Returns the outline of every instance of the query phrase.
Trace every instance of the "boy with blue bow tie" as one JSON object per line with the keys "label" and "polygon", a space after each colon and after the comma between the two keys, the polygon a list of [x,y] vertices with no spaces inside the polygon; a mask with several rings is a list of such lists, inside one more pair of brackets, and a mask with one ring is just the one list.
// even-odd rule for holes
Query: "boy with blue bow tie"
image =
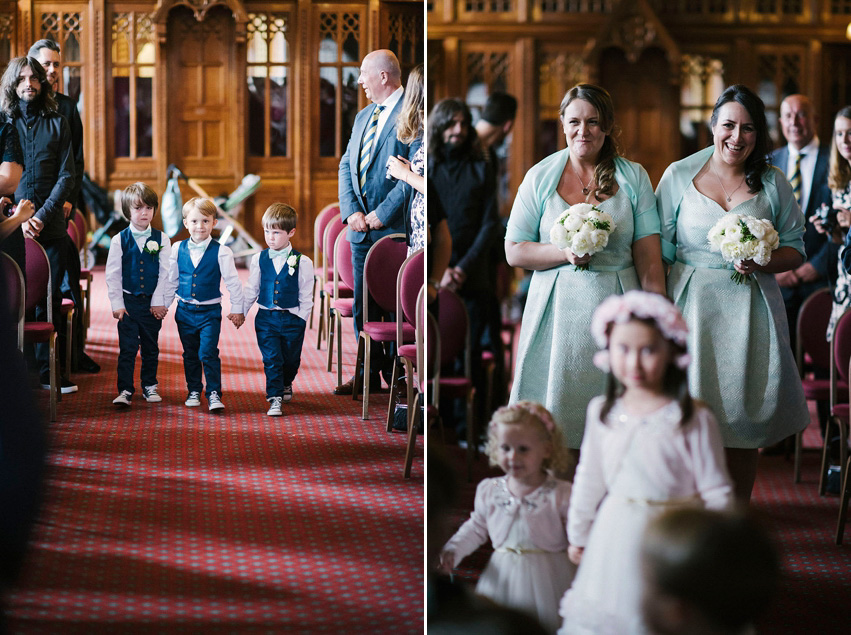
{"label": "boy with blue bow tie", "polygon": [[175,318],[183,348],[184,372],[189,394],[184,404],[189,407],[199,407],[202,388],[202,371],[207,383],[206,395],[210,412],[221,413],[225,407],[222,401],[221,366],[218,347],[221,325],[221,283],[223,279],[228,290],[232,312],[227,316],[237,329],[244,323],[243,290],[236,269],[232,250],[210,237],[216,221],[217,209],[212,200],[196,197],[186,202],[182,210],[184,226],[189,230],[190,238],[177,244],[172,252],[164,296],[167,307],[177,295],[178,301]]}
{"label": "boy with blue bow tie", "polygon": [[245,313],[257,300],[259,307],[255,320],[255,330],[264,365],[266,380],[266,398],[270,405],[267,416],[281,416],[283,402],[290,402],[293,395],[292,384],[299,367],[307,320],[313,304],[313,264],[309,258],[295,250],[290,242],[296,231],[297,213],[291,206],[281,203],[274,203],[266,211],[262,219],[265,239],[269,248],[252,257],[249,276],[245,289]]}
{"label": "boy with blue bow tie", "polygon": [[140,376],[143,396],[147,402],[158,402],[162,400],[158,393],[157,376],[159,350],[158,335],[167,310],[163,294],[163,288],[169,270],[170,239],[160,231],[150,226],[158,207],[158,196],[150,187],[140,181],[127,187],[121,195],[122,212],[131,225],[112,238],[105,270],[107,289],[114,317],[118,320],[119,352],[117,367],[117,385],[119,394],[112,402],[119,407],[129,407],[134,390],[134,371],[137,351],[141,351],[141,369]]}

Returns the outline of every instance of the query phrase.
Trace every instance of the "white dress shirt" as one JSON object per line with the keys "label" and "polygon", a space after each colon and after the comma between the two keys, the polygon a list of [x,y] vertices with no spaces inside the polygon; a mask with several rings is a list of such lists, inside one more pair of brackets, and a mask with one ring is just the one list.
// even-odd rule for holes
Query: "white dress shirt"
{"label": "white dress shirt", "polygon": [[[218,254],[218,262],[222,278],[228,291],[231,306],[230,313],[244,314],[244,300],[242,284],[237,273],[232,250],[228,247],[220,244]],[[164,293],[165,306],[170,306],[176,294],[179,282],[179,270],[178,259],[180,243],[177,243],[172,250],[171,254],[168,277],[165,284]],[[202,243],[203,249],[189,249],[189,254],[193,267],[197,267],[213,237],[209,237]],[[182,301],[192,304],[209,305],[221,303],[221,298],[214,298],[210,300],[200,302],[194,299],[177,296]]]}
{"label": "white dress shirt", "polygon": [[[112,237],[105,268],[105,278],[107,286],[108,296],[113,311],[126,310],[123,295],[127,290],[123,289],[123,249],[121,243],[121,232]],[[162,248],[159,252],[159,268],[158,281],[151,299],[151,306],[167,306],[164,301],[164,292],[170,267],[171,244],[167,235],[161,231],[161,242]],[[135,240],[141,253],[145,244],[151,237],[140,237]]]}
{"label": "white dress shirt", "polygon": [[802,211],[806,211],[809,198],[812,189],[812,185],[816,163],[818,158],[818,154],[820,143],[816,135],[810,143],[799,151],[791,144],[787,144],[788,154],[788,160],[785,172],[788,179],[793,175],[795,162],[798,154],[802,154],[806,155],[801,159],[801,207]]}
{"label": "white dress shirt", "polygon": [[[313,286],[314,268],[311,259],[302,253],[297,267],[298,283],[298,307],[284,308],[275,306],[271,307],[259,304],[262,308],[270,310],[281,310],[290,312],[304,320],[307,321],[313,305]],[[258,299],[261,279],[261,272],[259,264],[260,253],[253,256],[250,262],[248,281],[245,286],[244,301],[245,312],[247,313]],[[279,273],[286,263],[286,258],[292,253],[290,248],[285,254],[271,259],[276,272]]]}

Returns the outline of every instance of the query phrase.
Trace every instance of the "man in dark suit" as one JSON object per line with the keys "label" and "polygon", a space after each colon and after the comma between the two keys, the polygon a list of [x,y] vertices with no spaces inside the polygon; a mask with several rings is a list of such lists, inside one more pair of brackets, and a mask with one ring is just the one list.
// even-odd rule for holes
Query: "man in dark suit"
{"label": "man in dark suit", "polygon": [[[67,221],[74,208],[80,206],[79,202],[84,170],[83,129],[81,118],[75,101],[68,96],[59,92],[59,78],[61,63],[61,53],[59,45],[51,39],[41,39],[31,46],[28,56],[36,59],[44,69],[55,96],[59,113],[64,116],[69,126],[75,166],[74,189],[62,208]],[[70,239],[67,241],[68,251],[66,274],[61,287],[63,294],[71,298],[75,305],[73,342],[74,346],[73,359],[74,363],[67,362],[78,370],[89,372],[98,372],[101,368],[83,351],[83,322],[82,299],[80,292],[80,262],[76,247]]]}
{"label": "man in dark suit", "polygon": [[780,108],[780,123],[787,144],[771,153],[772,163],[784,172],[792,185],[806,220],[806,227],[804,239],[807,261],[798,268],[776,275],[785,302],[791,338],[794,344],[797,315],[803,301],[814,291],[828,284],[836,272],[838,248],[823,234],[818,233],[809,219],[822,204],[831,205],[831,195],[827,182],[829,166],[829,144],[821,144],[816,134],[817,118],[811,101],[804,95],[795,94],[784,98]]}
{"label": "man in dark suit", "polygon": [[[338,177],[338,189],[342,220],[348,225],[347,238],[351,244],[354,279],[355,283],[353,308],[355,333],[357,338],[363,323],[363,300],[362,279],[365,257],[371,246],[383,236],[394,233],[405,233],[404,211],[407,200],[406,184],[386,177],[386,163],[391,156],[399,156],[408,159],[415,153],[417,141],[410,146],[399,141],[396,136],[395,123],[403,104],[400,66],[395,54],[388,50],[378,50],[370,53],[363,59],[358,80],[366,96],[373,104],[359,112],[355,119],[348,145],[340,163]],[[388,365],[389,361],[380,346],[372,346],[370,390],[380,389],[380,370],[385,371],[385,378],[389,384]],[[335,388],[334,394],[352,395],[353,379]],[[370,305],[370,318],[380,315],[377,305]]]}

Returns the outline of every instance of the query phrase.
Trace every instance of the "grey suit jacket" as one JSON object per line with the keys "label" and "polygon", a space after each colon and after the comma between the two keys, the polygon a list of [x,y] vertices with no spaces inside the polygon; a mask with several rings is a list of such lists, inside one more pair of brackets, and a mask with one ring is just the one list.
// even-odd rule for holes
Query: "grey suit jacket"
{"label": "grey suit jacket", "polygon": [[384,225],[384,229],[357,232],[348,227],[347,238],[350,242],[359,243],[367,240],[373,242],[388,234],[405,232],[405,207],[408,201],[408,185],[402,182],[386,178],[386,165],[390,156],[400,156],[411,159],[420,141],[410,145],[399,142],[396,136],[396,120],[401,110],[404,96],[397,102],[372,149],[363,192],[359,185],[358,164],[362,137],[377,105],[372,104],[358,113],[355,119],[350,139],[340,163],[338,175],[338,192],[343,223],[352,213],[361,212],[368,215],[373,210]]}

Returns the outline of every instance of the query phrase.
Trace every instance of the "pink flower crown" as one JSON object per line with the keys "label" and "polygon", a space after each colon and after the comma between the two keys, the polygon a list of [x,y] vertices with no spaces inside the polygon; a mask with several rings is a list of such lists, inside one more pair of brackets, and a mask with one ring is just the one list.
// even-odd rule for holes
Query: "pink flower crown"
{"label": "pink flower crown", "polygon": [[[595,354],[593,360],[595,365],[606,372],[610,371],[610,358],[608,348],[609,329],[612,324],[622,324],[636,318],[653,320],[665,339],[673,342],[685,350],[687,346],[688,327],[682,315],[676,306],[663,296],[658,294],[635,290],[621,295],[612,295],[605,299],[597,308],[592,317],[591,332],[598,346],[604,349]],[[687,369],[691,359],[687,352],[682,352],[673,359],[679,369]]]}
{"label": "pink flower crown", "polygon": [[503,423],[500,419],[502,415],[513,412],[527,412],[539,419],[549,433],[552,433],[555,429],[555,422],[550,412],[542,405],[536,402],[527,400],[523,400],[511,405],[498,408],[491,422],[491,426],[495,423]]}

